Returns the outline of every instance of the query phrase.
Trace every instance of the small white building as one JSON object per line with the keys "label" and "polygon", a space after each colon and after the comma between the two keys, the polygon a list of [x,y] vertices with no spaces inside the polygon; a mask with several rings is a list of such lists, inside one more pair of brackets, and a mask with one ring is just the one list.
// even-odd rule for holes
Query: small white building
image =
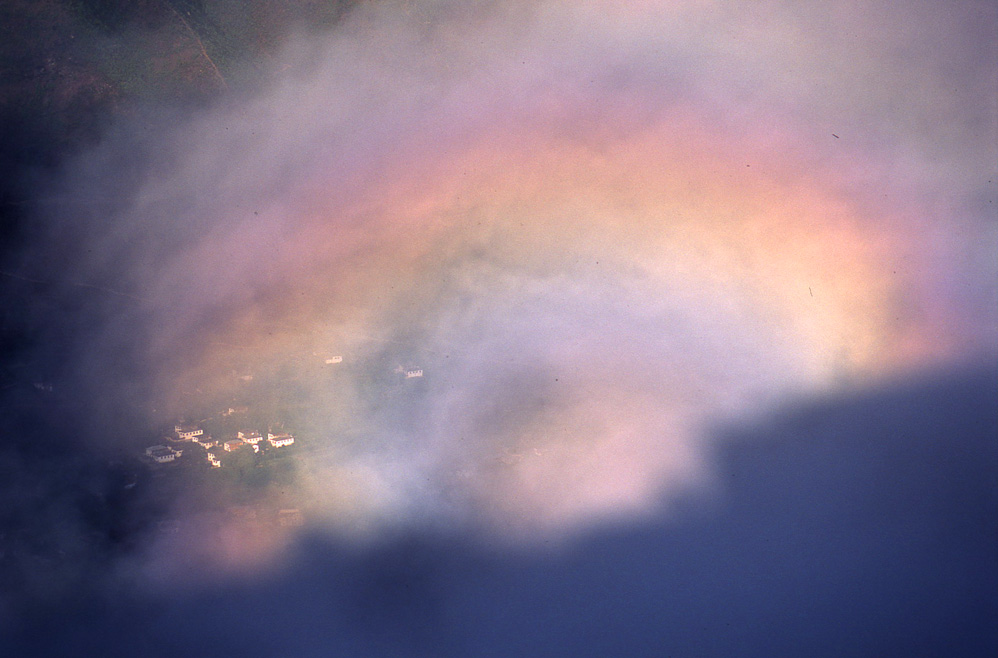
{"label": "small white building", "polygon": [[268,432],[268,441],[275,449],[293,444],[295,440],[293,436],[289,433],[284,432],[276,434]]}
{"label": "small white building", "polygon": [[238,438],[223,442],[223,449],[227,452],[231,452],[240,448],[245,445],[243,440]]}
{"label": "small white building", "polygon": [[145,455],[151,458],[158,463],[168,463],[173,461],[182,454],[182,451],[175,450],[167,446],[159,445],[146,448]]}
{"label": "small white building", "polygon": [[325,365],[332,365],[340,363],[343,361],[343,357],[339,355],[333,356],[325,359]]}
{"label": "small white building", "polygon": [[183,441],[190,440],[197,436],[203,435],[203,429],[202,429],[196,425],[186,425],[176,424],[174,430],[177,440]]}
{"label": "small white building", "polygon": [[237,438],[248,444],[255,445],[264,439],[261,433],[257,431],[244,430],[237,432]]}
{"label": "small white building", "polygon": [[200,435],[192,438],[192,441],[202,446],[206,449],[210,448],[218,444],[210,435]]}
{"label": "small white building", "polygon": [[248,406],[240,406],[238,407],[231,407],[221,412],[222,417],[227,417],[238,414],[243,414],[248,412]]}
{"label": "small white building", "polygon": [[218,468],[222,465],[217,455],[209,452],[207,456],[207,460],[212,468]]}
{"label": "small white building", "polygon": [[423,377],[423,369],[414,369],[410,370],[405,370],[405,377],[406,379]]}

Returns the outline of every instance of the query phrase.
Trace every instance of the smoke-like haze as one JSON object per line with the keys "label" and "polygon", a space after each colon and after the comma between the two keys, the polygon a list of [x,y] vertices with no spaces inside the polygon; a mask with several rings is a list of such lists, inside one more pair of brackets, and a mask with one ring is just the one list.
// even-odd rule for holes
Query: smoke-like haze
{"label": "smoke-like haze", "polygon": [[[285,393],[299,405],[294,427],[319,446],[300,466],[296,483],[309,519],[343,532],[412,525],[465,525],[529,541],[658,508],[673,495],[710,492],[713,474],[706,443],[711,427],[750,419],[784,404],[993,354],[996,335],[995,101],[995,8],[989,3],[758,3],[632,2],[412,3],[359,7],[328,34],[293,37],[252,89],[232,92],[206,108],[141,112],[70,165],[53,193],[75,201],[52,212],[24,273],[43,279],[55,253],[66,266],[64,280],[104,288],[115,312],[97,311],[71,352],[93,416],[92,437],[115,412],[137,415],[151,426],[215,409],[305,371]],[[397,368],[424,370],[423,378],[400,379]],[[336,370],[321,363],[333,354],[345,357]]]}

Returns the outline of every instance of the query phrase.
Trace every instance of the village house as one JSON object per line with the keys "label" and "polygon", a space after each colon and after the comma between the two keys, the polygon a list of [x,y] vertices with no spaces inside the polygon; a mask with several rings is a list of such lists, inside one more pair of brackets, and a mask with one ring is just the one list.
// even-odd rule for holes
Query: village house
{"label": "village house", "polygon": [[227,452],[231,452],[240,448],[245,445],[246,445],[243,440],[237,438],[223,442],[223,449]]}
{"label": "village house", "polygon": [[203,435],[203,429],[202,429],[196,425],[188,425],[176,424],[174,428],[175,440],[184,441],[193,439],[194,437]]}
{"label": "village house", "polygon": [[173,461],[182,454],[182,451],[175,450],[167,446],[161,445],[157,445],[146,448],[145,455],[151,458],[158,463],[168,463]]}
{"label": "village house", "polygon": [[222,417],[228,417],[237,414],[243,414],[248,412],[248,406],[240,406],[238,407],[231,407],[221,412]]}
{"label": "village house", "polygon": [[254,445],[263,440],[263,436],[259,431],[244,430],[237,432],[237,438],[242,440],[243,442]]}
{"label": "village house", "polygon": [[423,377],[423,371],[421,368],[403,367],[402,365],[398,365],[394,371],[397,374],[401,375],[405,379],[418,378]]}
{"label": "village house", "polygon": [[209,463],[211,468],[218,468],[222,466],[221,462],[218,457],[218,456],[213,453],[209,452],[207,456],[207,460]]}
{"label": "village house", "polygon": [[343,361],[343,357],[338,355],[337,356],[333,356],[325,359],[325,365],[332,365],[340,363]]}
{"label": "village house", "polygon": [[210,448],[217,445],[217,441],[213,440],[210,435],[204,435],[200,436],[193,437],[192,441],[202,446],[206,449]]}
{"label": "village house", "polygon": [[268,432],[268,441],[275,449],[293,444],[295,440],[292,434],[285,432],[275,434]]}

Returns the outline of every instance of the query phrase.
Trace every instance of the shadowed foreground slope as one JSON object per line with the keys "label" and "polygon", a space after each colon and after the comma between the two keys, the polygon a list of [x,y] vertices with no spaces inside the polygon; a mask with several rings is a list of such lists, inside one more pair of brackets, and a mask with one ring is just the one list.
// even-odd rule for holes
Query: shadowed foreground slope
{"label": "shadowed foreground slope", "polygon": [[596,531],[559,552],[506,554],[461,537],[416,532],[355,551],[318,537],[302,545],[294,565],[281,574],[207,593],[166,596],[117,591],[51,617],[41,616],[14,643],[15,655],[75,652],[93,655],[206,655],[219,651],[251,656],[400,655],[775,655],[986,656],[998,651],[998,556],[995,536],[998,525],[998,413],[995,408],[998,379],[991,367],[793,410],[718,443],[719,497],[711,504],[690,503],[674,518]]}

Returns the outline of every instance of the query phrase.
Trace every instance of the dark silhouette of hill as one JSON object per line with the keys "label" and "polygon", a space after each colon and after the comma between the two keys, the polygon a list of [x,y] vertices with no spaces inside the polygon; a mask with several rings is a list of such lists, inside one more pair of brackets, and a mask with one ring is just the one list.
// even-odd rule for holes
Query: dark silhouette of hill
{"label": "dark silhouette of hill", "polygon": [[998,650],[998,407],[998,368],[989,367],[956,372],[784,410],[758,426],[734,430],[717,442],[716,467],[721,488],[709,502],[691,499],[677,511],[643,523],[601,527],[555,551],[506,551],[465,536],[413,531],[358,550],[319,537],[303,542],[291,566],[279,574],[218,589],[167,596],[115,588],[59,612],[57,624],[41,613],[15,640],[15,655],[44,655],[76,651],[91,655],[206,655],[217,652],[250,656],[404,655],[741,656],[991,656]]}

